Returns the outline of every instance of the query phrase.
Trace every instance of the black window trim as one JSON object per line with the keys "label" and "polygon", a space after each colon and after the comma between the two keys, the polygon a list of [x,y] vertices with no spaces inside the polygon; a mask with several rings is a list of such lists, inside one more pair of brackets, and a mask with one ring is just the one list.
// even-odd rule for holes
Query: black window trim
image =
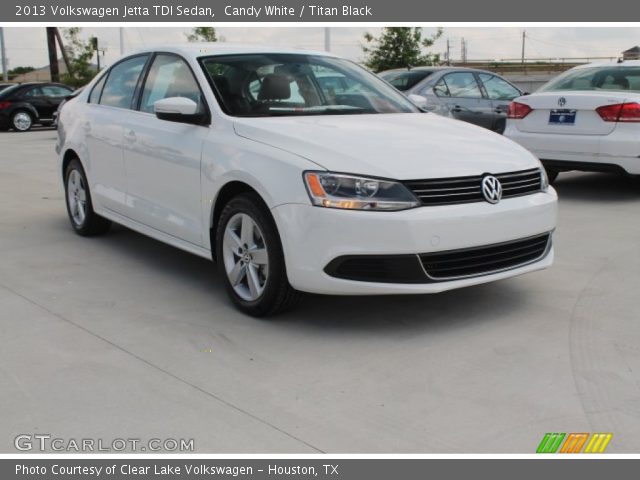
{"label": "black window trim", "polygon": [[173,56],[179,58],[187,65],[200,92],[201,98],[205,111],[205,118],[203,121],[202,126],[210,126],[212,122],[212,116],[204,92],[192,67],[185,57],[180,54],[174,52],[160,51],[151,52],[150,58],[144,68],[134,94],[134,100],[132,110],[141,113],[149,113],[140,111],[142,97],[146,84],[150,70],[157,56],[162,55]]}

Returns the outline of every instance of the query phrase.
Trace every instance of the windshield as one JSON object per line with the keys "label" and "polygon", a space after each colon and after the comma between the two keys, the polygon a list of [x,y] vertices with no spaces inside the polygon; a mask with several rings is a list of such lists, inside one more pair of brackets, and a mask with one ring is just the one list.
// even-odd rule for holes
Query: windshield
{"label": "windshield", "polygon": [[640,67],[632,67],[612,66],[605,67],[580,68],[568,71],[548,83],[539,90],[541,92],[548,91],[625,91],[640,92]]}
{"label": "windshield", "polygon": [[391,71],[380,73],[379,75],[400,91],[405,91],[410,89],[418,83],[432,74],[432,71],[416,70],[411,71]]}
{"label": "windshield", "polygon": [[206,57],[199,59],[208,76],[222,107],[228,114],[236,116],[278,116],[401,113],[419,112],[402,94],[371,73],[351,62],[337,58],[299,54],[243,54]]}

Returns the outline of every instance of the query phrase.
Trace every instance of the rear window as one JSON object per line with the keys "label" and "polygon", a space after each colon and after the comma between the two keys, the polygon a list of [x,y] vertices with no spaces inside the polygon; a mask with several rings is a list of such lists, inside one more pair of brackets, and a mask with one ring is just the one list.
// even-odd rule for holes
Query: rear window
{"label": "rear window", "polygon": [[621,91],[640,92],[640,67],[611,66],[613,67],[602,67],[582,68],[568,71],[543,86],[539,91]]}
{"label": "rear window", "polygon": [[380,74],[380,76],[397,89],[401,91],[405,91],[408,90],[432,74],[434,72],[430,71],[415,70],[411,71],[389,72]]}

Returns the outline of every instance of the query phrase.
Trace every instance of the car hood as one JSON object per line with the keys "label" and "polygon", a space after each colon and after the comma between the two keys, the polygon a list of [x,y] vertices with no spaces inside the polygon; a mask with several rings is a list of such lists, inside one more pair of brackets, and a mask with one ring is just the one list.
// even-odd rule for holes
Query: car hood
{"label": "car hood", "polygon": [[323,168],[332,171],[362,174],[403,180],[425,178],[437,178],[508,172],[541,166],[538,160],[530,153],[515,143],[499,135],[477,126],[431,114],[377,114],[282,117],[237,118],[234,124],[235,131],[239,136],[272,146],[303,157]]}

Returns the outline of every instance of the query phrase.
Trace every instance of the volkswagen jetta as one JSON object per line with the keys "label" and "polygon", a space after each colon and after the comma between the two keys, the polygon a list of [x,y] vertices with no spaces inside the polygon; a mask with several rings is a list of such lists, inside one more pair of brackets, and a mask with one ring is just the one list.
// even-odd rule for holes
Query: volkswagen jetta
{"label": "volkswagen jetta", "polygon": [[255,316],[270,315],[293,306],[302,291],[329,294],[405,294],[432,293],[502,279],[548,267],[553,260],[552,233],[555,227],[557,198],[535,156],[508,139],[475,126],[420,111],[385,82],[354,63],[329,54],[208,44],[197,44],[141,51],[117,61],[60,110],[57,147],[71,225],[80,236],[105,233],[113,221],[192,253],[216,261],[230,297],[244,311]]}

